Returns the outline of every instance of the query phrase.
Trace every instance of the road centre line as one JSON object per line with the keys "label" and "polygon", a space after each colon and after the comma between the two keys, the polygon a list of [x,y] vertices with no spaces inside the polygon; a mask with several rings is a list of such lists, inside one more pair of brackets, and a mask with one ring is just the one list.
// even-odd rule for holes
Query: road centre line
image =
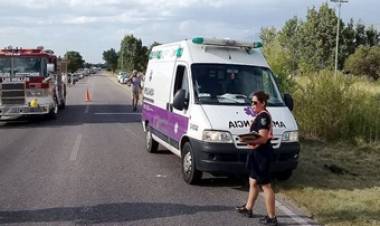
{"label": "road centre line", "polygon": [[82,134],[79,134],[76,138],[75,143],[72,150],[70,157],[71,162],[72,161],[76,161],[79,150],[80,145],[82,138]]}

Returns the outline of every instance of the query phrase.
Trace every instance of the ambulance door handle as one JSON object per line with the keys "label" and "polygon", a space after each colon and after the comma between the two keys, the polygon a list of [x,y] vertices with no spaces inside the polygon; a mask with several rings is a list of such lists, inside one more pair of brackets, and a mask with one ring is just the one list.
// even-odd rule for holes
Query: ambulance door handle
{"label": "ambulance door handle", "polygon": [[171,111],[169,112],[173,112],[173,107],[171,103],[167,103],[166,106],[166,110]]}

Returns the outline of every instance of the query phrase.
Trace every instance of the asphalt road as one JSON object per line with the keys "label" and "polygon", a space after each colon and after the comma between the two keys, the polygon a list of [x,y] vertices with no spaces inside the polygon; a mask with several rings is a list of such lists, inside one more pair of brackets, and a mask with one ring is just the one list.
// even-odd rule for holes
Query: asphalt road
{"label": "asphalt road", "polygon": [[[123,87],[106,75],[94,75],[78,82],[75,86],[69,87],[68,92],[67,108],[53,121],[37,119],[28,122],[0,123],[0,224],[23,225],[156,225],[260,225],[257,218],[250,219],[242,217],[234,211],[234,206],[244,203],[247,196],[247,188],[239,179],[217,178],[207,175],[200,186],[189,186],[182,180],[179,158],[164,149],[158,154],[149,154],[144,149],[144,135],[140,122],[140,115],[131,111],[131,98],[127,88]],[[311,221],[298,210],[281,201],[277,202],[280,225],[304,225]],[[258,214],[266,214],[261,195],[254,210]],[[82,99],[87,88],[90,92],[92,101],[87,103]]]}

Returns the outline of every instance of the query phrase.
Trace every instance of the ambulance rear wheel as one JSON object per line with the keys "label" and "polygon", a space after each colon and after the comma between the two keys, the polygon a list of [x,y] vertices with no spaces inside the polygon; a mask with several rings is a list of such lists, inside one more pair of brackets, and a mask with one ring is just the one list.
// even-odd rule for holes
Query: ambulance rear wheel
{"label": "ambulance rear wheel", "polygon": [[146,141],[145,145],[146,149],[149,153],[154,153],[158,151],[158,145],[159,145],[157,141],[156,141],[152,138],[152,134],[150,129],[151,128],[147,127],[146,136]]}
{"label": "ambulance rear wheel", "polygon": [[202,172],[196,169],[195,159],[194,157],[194,153],[191,146],[189,142],[186,142],[183,147],[182,156],[181,161],[182,159],[182,174],[184,179],[186,183],[191,184],[196,184],[200,181],[202,176]]}

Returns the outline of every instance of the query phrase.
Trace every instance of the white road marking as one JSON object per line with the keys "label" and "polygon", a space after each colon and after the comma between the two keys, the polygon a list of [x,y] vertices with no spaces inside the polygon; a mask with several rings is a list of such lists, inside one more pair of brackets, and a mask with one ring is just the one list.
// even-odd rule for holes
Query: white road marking
{"label": "white road marking", "polygon": [[[293,220],[299,224],[299,225],[306,226],[312,226],[308,221],[304,219],[299,216],[292,211],[280,202],[281,201],[276,200],[275,206],[276,205],[277,209],[278,208]],[[264,199],[263,195],[262,196]]]}
{"label": "white road marking", "polygon": [[86,105],[86,107],[84,113],[87,114],[89,113],[89,109],[90,105]]}
{"label": "white road marking", "polygon": [[114,112],[114,113],[112,112],[108,112],[110,113],[93,113],[96,115],[141,115],[141,113],[136,113],[138,112],[134,113],[123,113],[117,112],[119,113]]}
{"label": "white road marking", "polygon": [[165,175],[157,174],[156,177],[159,178],[167,178],[167,175]]}
{"label": "white road marking", "polygon": [[76,161],[79,150],[80,145],[82,138],[82,134],[79,134],[76,139],[70,156],[70,160],[72,161]]}

